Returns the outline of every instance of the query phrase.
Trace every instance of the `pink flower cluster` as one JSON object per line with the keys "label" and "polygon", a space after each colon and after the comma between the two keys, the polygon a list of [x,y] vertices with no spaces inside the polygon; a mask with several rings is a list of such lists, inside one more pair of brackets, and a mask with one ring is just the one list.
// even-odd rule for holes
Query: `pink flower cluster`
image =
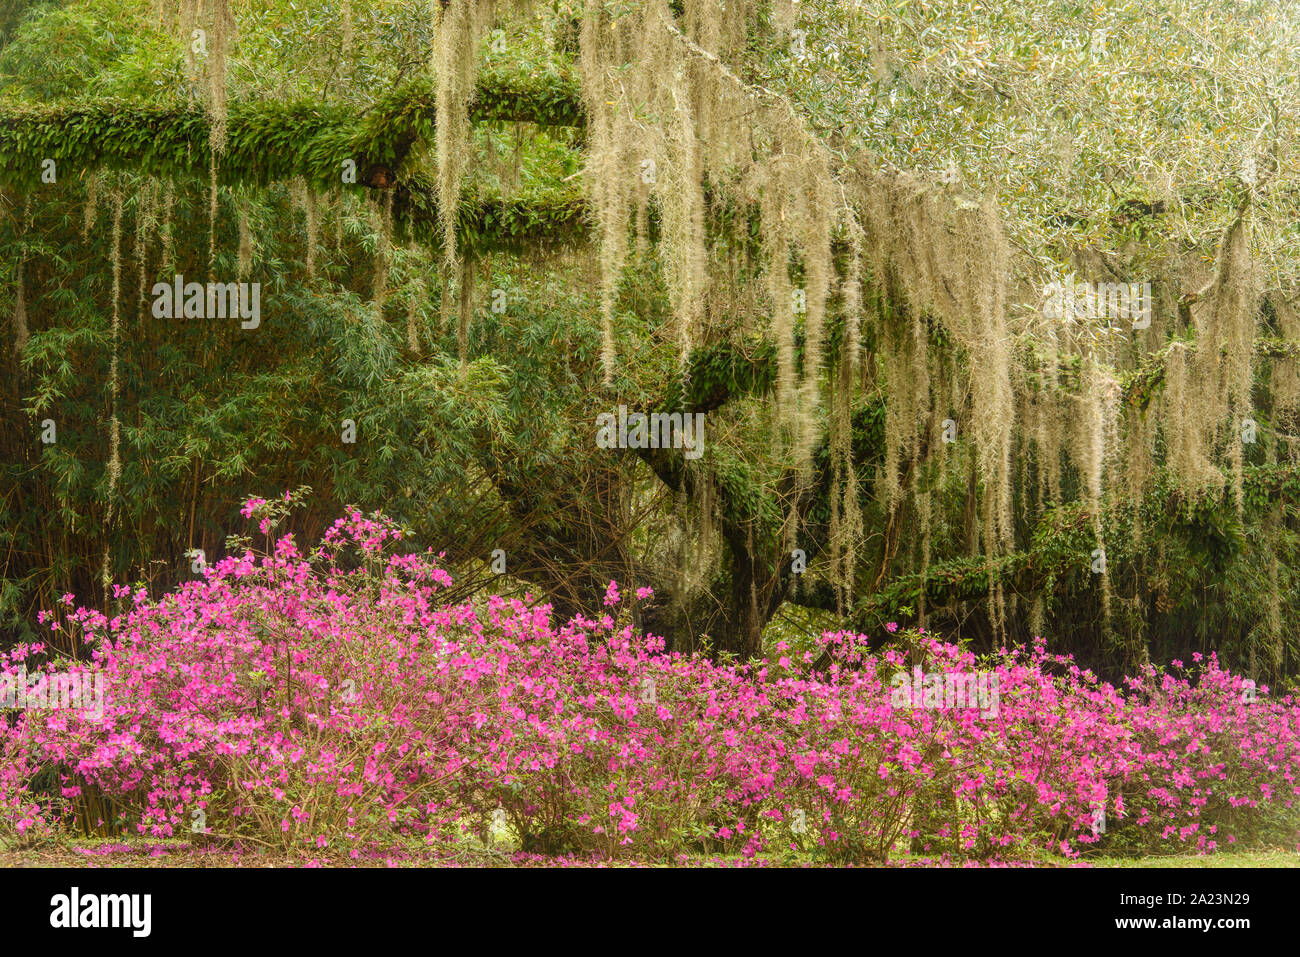
{"label": "pink flower cluster", "polygon": [[[50,831],[77,819],[92,827],[124,826],[153,837],[206,834],[295,850],[365,856],[403,834],[443,847],[509,830],[520,853],[672,862],[683,853],[749,857],[799,846],[829,861],[881,861],[905,851],[946,859],[1011,859],[1045,849],[1073,857],[1103,839],[1134,849],[1194,847],[1205,852],[1231,841],[1296,840],[1300,763],[1300,705],[1290,698],[1245,700],[1243,681],[1210,657],[1185,673],[1148,671],[1116,689],[1038,644],[981,658],[925,634],[900,632],[909,650],[870,654],[863,635],[828,632],[815,652],[778,647],[779,662],[733,664],[662,652],[663,642],[603,618],[554,624],[548,606],[497,597],[447,606],[437,595],[451,580],[431,553],[397,553],[402,533],[388,521],[351,511],[306,555],[285,535],[265,554],[230,555],[159,601],[119,588],[126,609],[111,618],[87,608],[50,613],[50,625],[81,635],[107,688],[102,718],[69,709],[18,712],[0,724],[0,831]],[[890,678],[919,664],[929,672],[996,672],[1001,703],[993,716],[970,707],[896,708]],[[41,663],[41,650],[27,646],[0,665],[0,674]],[[626,600],[612,581],[603,601],[612,609]]]}

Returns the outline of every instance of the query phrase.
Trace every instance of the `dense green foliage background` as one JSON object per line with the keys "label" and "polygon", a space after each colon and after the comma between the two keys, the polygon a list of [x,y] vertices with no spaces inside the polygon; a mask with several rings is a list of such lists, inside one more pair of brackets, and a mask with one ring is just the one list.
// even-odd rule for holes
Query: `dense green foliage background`
{"label": "dense green foliage background", "polygon": [[[296,529],[314,538],[346,503],[383,511],[407,525],[416,543],[446,551],[460,590],[540,591],[564,614],[597,610],[609,579],[657,589],[641,623],[681,648],[750,655],[766,636],[797,639],[840,623],[881,636],[884,621],[916,623],[987,646],[995,642],[984,608],[990,571],[972,544],[971,470],[918,466],[935,486],[929,566],[923,574],[915,513],[888,514],[872,485],[883,454],[882,398],[866,394],[852,410],[866,531],[849,608],[838,604],[823,567],[829,519],[826,445],[810,488],[796,491],[772,450],[772,346],[719,333],[693,353],[684,387],[665,322],[664,282],[651,256],[638,257],[623,291],[619,379],[606,388],[597,369],[596,280],[579,185],[582,133],[572,69],[573,4],[542,5],[540,19],[504,23],[504,50],[490,51],[475,118],[478,155],[459,225],[476,296],[458,300],[443,269],[432,221],[427,3],[394,1],[352,6],[350,45],[337,2],[236,4],[239,32],[230,63],[229,140],[217,168],[217,217],[211,221],[207,115],[174,25],[148,4],[113,0],[0,5],[0,315],[22,313],[31,337],[18,349],[16,317],[0,345],[0,643],[32,638],[36,613],[66,592],[109,606],[99,573],[105,549],[115,578],[163,590],[190,575],[190,548],[221,556],[244,496],[312,488]],[[1224,142],[1252,125],[1259,102],[1290,103],[1284,51],[1252,47],[1251,7],[1206,43],[1207,85],[1179,81],[1177,33],[1205,12],[1195,4],[1163,3],[1165,16],[1119,3],[1098,7],[1126,27],[1111,40],[1124,56],[1059,101],[1096,11],[1045,1],[980,13],[963,4],[842,5],[807,2],[808,54],[757,30],[746,77],[795,97],[829,141],[877,148],[898,164],[937,169],[952,161],[969,184],[996,194],[1020,243],[1050,261],[1062,236],[1157,262],[1163,244],[1210,245],[1235,197],[1223,186]],[[1117,614],[1105,620],[1090,567],[1091,525],[1077,502],[1039,502],[1029,479],[1016,491],[1021,548],[995,568],[1015,596],[1007,638],[1027,640],[1037,619],[1053,645],[1110,674],[1144,653],[1159,661],[1217,648],[1230,665],[1275,682],[1299,672],[1297,474],[1286,431],[1260,395],[1261,440],[1249,463],[1246,505],[1188,494],[1166,475],[1145,495],[1139,536],[1132,507],[1115,503],[1104,516]],[[247,223],[249,279],[262,282],[262,326],[153,318],[146,293],[157,280],[233,277],[240,270],[241,218]],[[619,406],[705,410],[710,454],[697,465],[666,454],[597,449],[594,417]],[[116,268],[123,467],[109,522],[108,435]],[[1196,212],[1172,225],[1153,204],[1153,168],[1176,167]],[[1064,114],[1086,146],[1068,171],[1034,120]],[[794,577],[779,527],[793,502],[810,573]],[[1255,61],[1273,100],[1214,95]],[[360,183],[342,184],[336,172],[340,155],[360,156]],[[1137,359],[1124,401],[1143,403],[1147,386]],[[40,183],[42,156],[58,159],[57,183]],[[316,197],[314,233],[299,198],[308,186]],[[508,559],[503,579],[488,564],[499,547]],[[43,420],[57,423],[57,443],[41,443]],[[356,444],[341,441],[343,419],[357,422]],[[971,456],[961,441],[944,455]],[[1025,65],[1055,62],[1042,76]]]}

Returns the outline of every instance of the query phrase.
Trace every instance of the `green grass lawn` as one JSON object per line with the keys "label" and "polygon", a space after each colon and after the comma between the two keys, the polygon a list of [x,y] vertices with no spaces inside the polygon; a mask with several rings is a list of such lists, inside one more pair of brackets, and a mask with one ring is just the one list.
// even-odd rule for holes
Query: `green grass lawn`
{"label": "green grass lawn", "polygon": [[[195,848],[186,840],[149,840],[137,838],[69,838],[36,842],[24,847],[0,843],[0,867],[298,867],[311,862],[326,866],[391,867],[382,857],[352,859],[325,851],[318,857],[251,850],[236,852],[226,847]],[[1019,863],[1046,869],[1083,865],[1101,868],[1300,868],[1300,851],[1284,848],[1225,849],[1208,855],[1168,855],[1135,857],[1091,856],[1077,863],[1058,857],[1029,858]],[[391,864],[400,867],[446,866],[510,866],[514,864],[505,841],[491,850],[469,841],[462,850],[444,848],[434,852],[415,842],[402,848]],[[786,852],[764,857],[772,866],[819,866],[809,854]],[[710,867],[727,866],[733,859],[700,856],[684,858],[679,866]],[[890,866],[934,866],[927,861],[904,854],[890,861]],[[545,862],[534,858],[526,866],[546,866]],[[735,864],[750,863],[736,857]]]}
{"label": "green grass lawn", "polygon": [[1195,856],[1151,856],[1135,858],[1114,858],[1100,857],[1089,861],[1095,867],[1142,868],[1218,868],[1224,867],[1241,868],[1263,867],[1272,868],[1300,868],[1300,853],[1293,849],[1277,848],[1218,852],[1209,855]]}

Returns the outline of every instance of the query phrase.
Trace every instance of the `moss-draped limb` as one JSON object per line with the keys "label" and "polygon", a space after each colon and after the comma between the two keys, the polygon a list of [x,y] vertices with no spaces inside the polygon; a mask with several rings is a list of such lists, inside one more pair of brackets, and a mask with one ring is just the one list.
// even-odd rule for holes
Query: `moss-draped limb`
{"label": "moss-draped limb", "polygon": [[[417,139],[431,140],[435,122],[434,95],[430,81],[423,78],[399,85],[366,109],[308,101],[283,103],[236,101],[229,104],[226,143],[216,174],[223,184],[264,184],[301,177],[318,189],[340,186],[343,161],[351,159],[357,166],[359,186],[370,167],[396,168]],[[0,179],[17,189],[40,187],[43,159],[54,159],[63,176],[99,168],[132,170],[160,176],[209,176],[210,114],[196,104],[147,104],[123,100],[99,100],[70,105],[5,105],[0,108]],[[475,121],[525,121],[548,127],[582,125],[582,109],[572,77],[560,72],[525,75],[485,71],[470,116]]]}
{"label": "moss-draped limb", "polygon": [[[886,620],[908,622],[924,594],[926,606],[933,615],[940,606],[988,600],[990,574],[1010,592],[1026,600],[1058,586],[1071,575],[1086,576],[1093,560],[1094,518],[1080,502],[1050,511],[1034,531],[1029,548],[998,557],[991,563],[984,557],[963,558],[932,565],[928,570],[900,576],[856,602],[850,616],[852,628],[875,634]],[[1237,521],[1230,489],[1211,495],[1190,493],[1168,480],[1149,491],[1138,507],[1147,526],[1162,526],[1167,533],[1177,528],[1227,542]],[[1247,510],[1259,513],[1278,501],[1289,501],[1300,495],[1300,464],[1247,467],[1244,488]],[[1139,539],[1132,535],[1107,535],[1107,560],[1113,572],[1135,560]],[[1106,529],[1129,528],[1134,516],[1134,505],[1124,499],[1105,504],[1100,520]],[[1218,560],[1230,558],[1231,549],[1225,545]]]}
{"label": "moss-draped limb", "polygon": [[[1163,384],[1169,359],[1171,345],[1146,357],[1137,368],[1122,378],[1122,400],[1125,404],[1144,409],[1148,406],[1157,389]],[[1300,341],[1262,335],[1254,340],[1254,354],[1260,357],[1278,360],[1300,360]],[[1197,343],[1193,340],[1180,343],[1192,352],[1196,351]]]}

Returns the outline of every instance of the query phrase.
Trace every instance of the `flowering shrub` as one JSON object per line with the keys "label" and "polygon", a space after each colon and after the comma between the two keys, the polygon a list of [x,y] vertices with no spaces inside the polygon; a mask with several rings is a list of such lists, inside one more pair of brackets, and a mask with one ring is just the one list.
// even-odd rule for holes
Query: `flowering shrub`
{"label": "flowering shrub", "polygon": [[[1146,672],[1116,689],[1038,644],[981,658],[922,633],[901,632],[895,649],[871,655],[863,635],[827,633],[817,651],[794,654],[781,643],[775,661],[721,664],[662,651],[662,642],[614,619],[649,590],[626,596],[611,581],[602,619],[553,624],[548,606],[493,596],[482,602],[444,606],[436,593],[451,582],[431,553],[401,553],[401,531],[383,519],[350,512],[306,555],[290,536],[272,537],[286,506],[253,498],[244,508],[268,539],[268,554],[233,554],[159,601],[118,587],[125,610],[113,617],[65,603],[44,620],[63,637],[81,636],[81,661],[53,661],[48,649],[23,645],[0,662],[0,677],[39,667],[103,675],[103,714],[68,708],[11,710],[0,724],[0,830],[39,834],[72,823],[106,834],[124,826],[153,837],[187,834],[204,842],[233,838],[283,849],[364,855],[402,835],[443,847],[509,830],[522,854],[674,861],[683,853],[753,856],[795,846],[835,861],[881,861],[906,850],[939,858],[1005,858],[1044,849],[1075,857],[1099,840],[1142,851],[1167,846],[1212,851],[1222,842],[1297,837],[1300,707],[1292,698],[1247,700],[1242,683],[1211,656],[1189,671]],[[897,698],[898,676],[920,667],[940,676],[986,674],[999,697],[994,708]]]}

